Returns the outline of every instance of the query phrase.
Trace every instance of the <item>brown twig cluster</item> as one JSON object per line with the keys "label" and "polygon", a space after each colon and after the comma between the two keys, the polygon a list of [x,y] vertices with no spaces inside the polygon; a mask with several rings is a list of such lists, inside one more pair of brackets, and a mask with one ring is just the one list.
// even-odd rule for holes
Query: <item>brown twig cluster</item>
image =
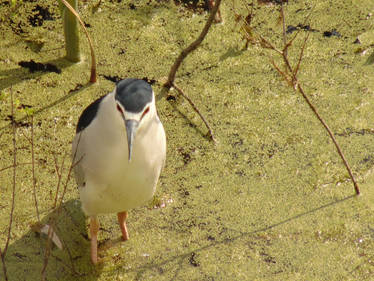
{"label": "brown twig cluster", "polygon": [[[40,222],[40,217],[39,213],[38,204],[36,193],[36,183],[35,164],[35,158],[34,139],[34,118],[33,114],[27,115],[31,118],[30,119],[31,137],[29,137],[24,133],[22,132],[25,139],[29,142],[31,149],[31,163],[24,163],[27,164],[31,164],[32,168],[32,179],[33,195],[34,203],[36,211],[36,214],[38,222]],[[20,166],[19,162],[16,166]]]}
{"label": "brown twig cluster", "polygon": [[[46,270],[48,265],[49,257],[51,256],[51,252],[52,242],[56,243],[55,239],[61,240],[61,248],[63,244],[69,256],[71,264],[71,268],[72,272],[78,275],[79,274],[75,269],[73,260],[69,249],[62,239],[55,234],[55,230],[57,229],[56,221],[59,216],[62,209],[64,197],[66,193],[68,184],[69,184],[74,167],[83,159],[81,158],[76,161],[76,150],[73,156],[73,160],[69,167],[63,187],[63,190],[60,198],[58,198],[63,176],[64,165],[67,154],[64,155],[61,163],[61,167],[59,167],[57,158],[54,152],[52,154],[54,158],[55,168],[57,179],[57,185],[55,197],[52,209],[55,211],[54,215],[49,221],[47,225],[48,227],[46,246],[45,250],[44,257],[43,267],[41,272],[42,280],[46,280]],[[57,203],[58,199],[60,199],[59,205]],[[79,137],[78,142],[79,144],[80,139]]]}
{"label": "brown twig cluster", "polygon": [[38,222],[32,225],[31,229],[36,232],[43,233],[47,235],[46,245],[42,270],[41,273],[41,280],[47,280],[46,271],[51,253],[52,242],[62,248],[63,244],[70,258],[72,272],[79,274],[74,267],[74,263],[69,250],[63,240],[61,242],[55,231],[56,229],[56,221],[60,213],[66,191],[71,178],[71,174],[74,167],[81,159],[70,164],[63,186],[62,194],[60,194],[60,190],[63,180],[64,165],[67,154],[64,154],[60,168],[55,153],[52,153],[54,159],[57,178],[57,187],[52,208],[55,212],[53,217],[51,217],[47,224],[42,224],[40,220],[40,215],[38,205],[36,186],[36,167],[35,158],[34,135],[34,118],[32,114],[30,116],[30,121],[31,137],[27,136],[23,131],[22,134],[29,143],[31,148],[31,162],[23,163],[17,163],[17,141],[16,139],[17,125],[14,118],[15,114],[14,109],[13,93],[11,89],[10,93],[11,101],[11,113],[13,142],[13,164],[7,167],[0,169],[0,172],[11,168],[13,169],[12,186],[12,195],[10,209],[8,230],[5,245],[3,249],[0,248],[0,255],[4,279],[7,281],[9,277],[8,276],[5,259],[11,238],[11,233],[13,222],[15,208],[16,188],[16,175],[17,167],[21,165],[31,165],[32,173],[32,190],[35,209]]}
{"label": "brown twig cluster", "polygon": [[[307,95],[297,77],[299,71],[307,41],[309,37],[309,33],[306,34],[298,57],[297,64],[294,66],[291,65],[288,55],[288,51],[299,34],[300,30],[289,40],[287,40],[284,9],[281,2],[280,10],[280,14],[282,22],[283,40],[283,48],[279,49],[273,44],[271,42],[260,35],[255,36],[251,33],[244,33],[247,37],[247,41],[253,43],[261,45],[264,48],[269,49],[277,53],[282,58],[284,71],[271,58],[271,63],[273,66],[287,83],[293,90],[299,92],[314,114],[323,126],[334,144],[339,155],[353,183],[356,195],[360,195],[360,190],[350,167],[333,133],[326,122],[318,112],[316,107],[313,104]],[[243,29],[244,31],[251,30],[249,26]],[[248,25],[248,21],[243,21],[243,25]],[[310,14],[309,15],[306,20],[309,18]]]}

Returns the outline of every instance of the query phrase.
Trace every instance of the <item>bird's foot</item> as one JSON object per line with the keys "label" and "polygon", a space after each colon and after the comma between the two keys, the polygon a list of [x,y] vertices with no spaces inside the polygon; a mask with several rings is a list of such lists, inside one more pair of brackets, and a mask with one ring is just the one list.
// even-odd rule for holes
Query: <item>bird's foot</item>
{"label": "bird's foot", "polygon": [[127,211],[125,211],[117,214],[118,218],[118,221],[121,229],[122,235],[122,239],[125,241],[129,239],[129,236],[126,224],[126,220],[128,216],[128,215]]}

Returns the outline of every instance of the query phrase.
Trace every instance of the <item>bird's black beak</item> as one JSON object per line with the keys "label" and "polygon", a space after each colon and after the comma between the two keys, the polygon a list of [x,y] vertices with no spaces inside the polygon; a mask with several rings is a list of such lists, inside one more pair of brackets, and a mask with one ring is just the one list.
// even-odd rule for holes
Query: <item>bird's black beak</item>
{"label": "bird's black beak", "polygon": [[133,143],[139,123],[137,120],[131,119],[129,120],[125,120],[125,124],[126,128],[128,144],[128,159],[129,163],[131,161],[132,153],[132,147]]}

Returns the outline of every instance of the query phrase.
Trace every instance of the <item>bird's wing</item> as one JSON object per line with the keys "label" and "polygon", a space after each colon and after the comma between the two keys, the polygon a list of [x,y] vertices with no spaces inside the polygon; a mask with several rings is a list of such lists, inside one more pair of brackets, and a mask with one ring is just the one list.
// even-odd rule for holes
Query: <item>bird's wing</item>
{"label": "bird's wing", "polygon": [[85,108],[80,117],[76,128],[76,132],[77,134],[89,126],[96,116],[101,102],[103,98],[104,98],[108,95],[104,95],[93,102],[88,106]]}

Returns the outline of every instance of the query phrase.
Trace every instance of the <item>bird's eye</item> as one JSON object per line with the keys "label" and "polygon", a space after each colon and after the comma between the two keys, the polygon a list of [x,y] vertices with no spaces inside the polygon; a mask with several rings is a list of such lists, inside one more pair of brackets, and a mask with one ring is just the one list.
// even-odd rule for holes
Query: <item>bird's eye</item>
{"label": "bird's eye", "polygon": [[123,113],[123,111],[121,107],[117,104],[117,109],[122,115]]}
{"label": "bird's eye", "polygon": [[143,113],[140,119],[141,119],[149,112],[150,108],[148,106]]}

